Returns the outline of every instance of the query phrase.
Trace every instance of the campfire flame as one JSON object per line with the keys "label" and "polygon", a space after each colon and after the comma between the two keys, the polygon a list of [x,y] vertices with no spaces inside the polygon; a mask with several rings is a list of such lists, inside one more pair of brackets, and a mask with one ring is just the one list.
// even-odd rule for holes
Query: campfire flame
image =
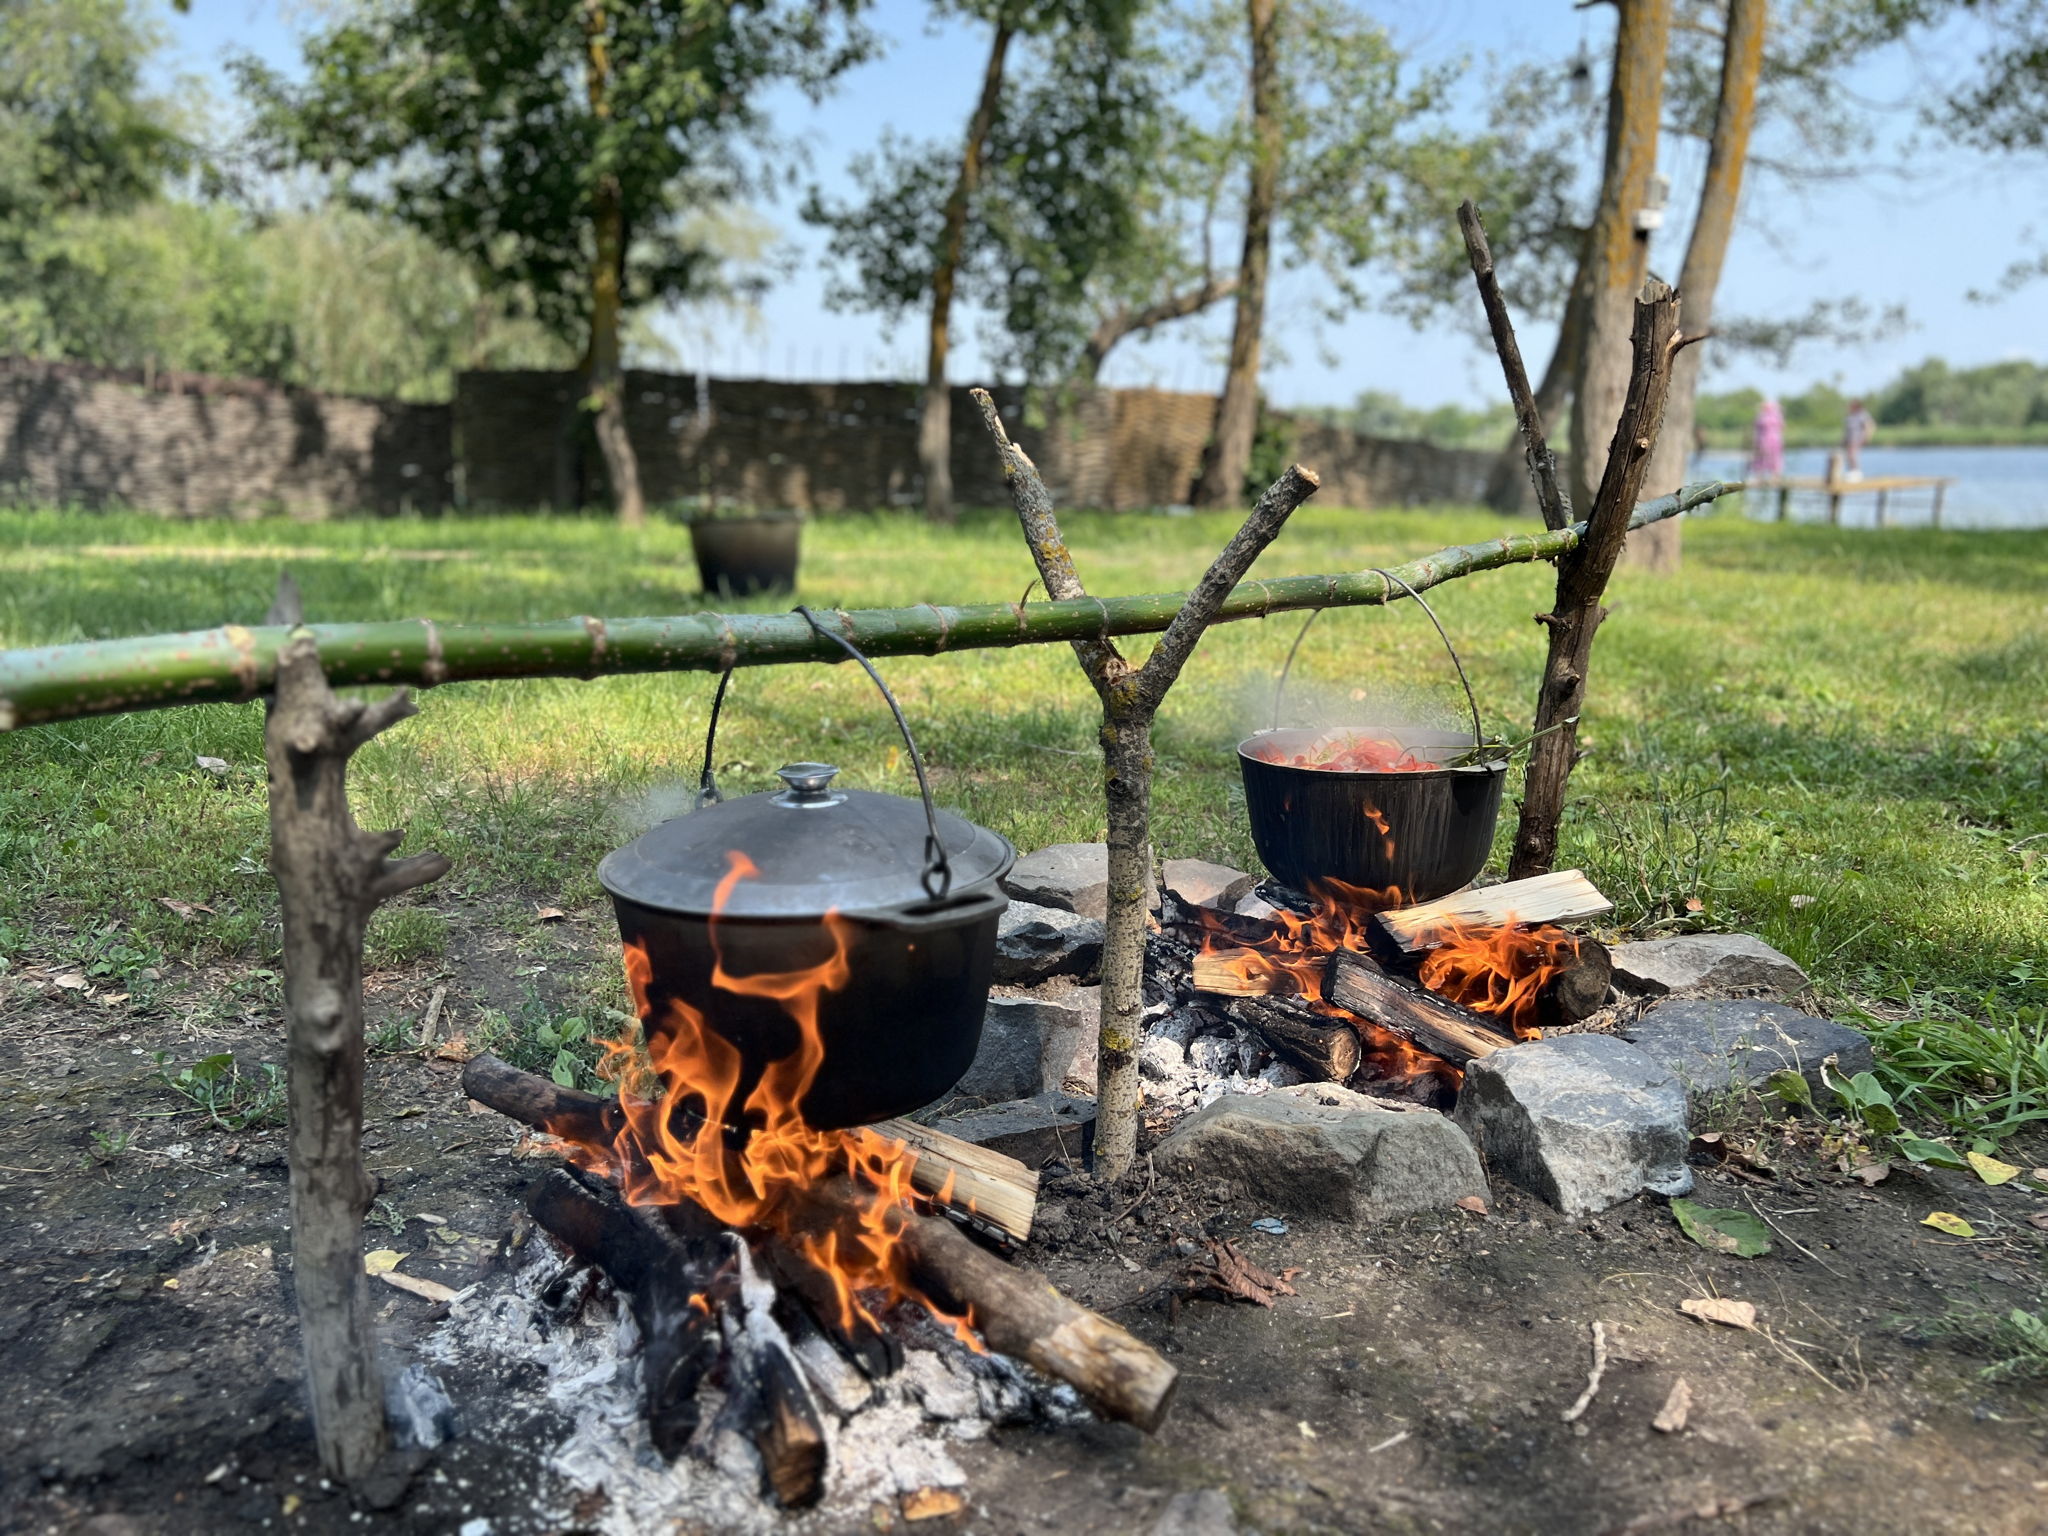
{"label": "campfire flame", "polygon": [[[1357,1029],[1366,1051],[1370,1076],[1400,1085],[1431,1073],[1457,1083],[1458,1070],[1395,1034],[1325,1001],[1324,980],[1329,957],[1337,952],[1370,953],[1366,927],[1373,914],[1407,905],[1398,887],[1375,889],[1326,878],[1311,885],[1312,911],[1307,915],[1280,909],[1270,935],[1248,940],[1233,932],[1225,919],[1205,911],[1202,952],[1261,990],[1293,996]],[[1511,918],[1502,926],[1444,922],[1427,931],[1428,950],[1417,977],[1425,988],[1472,1010],[1501,1020],[1521,1039],[1537,1038],[1537,1003],[1548,980],[1577,956],[1579,940],[1556,926],[1518,926]],[[1385,833],[1384,821],[1369,807],[1366,814]]]}
{"label": "campfire flame", "polygon": [[[730,1229],[769,1228],[832,1281],[843,1327],[878,1322],[867,1297],[883,1307],[902,1299],[917,1301],[976,1349],[965,1318],[952,1316],[931,1301],[910,1279],[901,1250],[902,1213],[919,1205],[909,1179],[917,1154],[904,1142],[867,1130],[821,1130],[808,1124],[799,1107],[826,1059],[818,1012],[823,995],[849,984],[848,925],[834,912],[823,918],[834,947],[827,959],[803,969],[738,976],[727,971],[717,941],[718,921],[737,883],[759,871],[744,854],[733,852],[712,904],[713,988],[730,994],[774,1000],[798,1027],[798,1047],[769,1065],[743,1102],[737,1102],[742,1071],[741,1053],[695,1009],[677,999],[658,1007],[649,998],[653,967],[644,948],[625,944],[624,969],[645,1045],[630,1038],[608,1041],[601,1071],[617,1082],[624,1124],[610,1147],[583,1147],[584,1162],[617,1179],[627,1200],[640,1206],[692,1202]],[[800,1197],[803,1190],[841,1176],[851,1179],[857,1192],[858,1224],[816,1226]]]}
{"label": "campfire flame", "polygon": [[1579,939],[1554,925],[1522,927],[1510,922],[1498,927],[1448,923],[1428,930],[1425,936],[1431,946],[1417,976],[1425,987],[1474,1011],[1503,1019],[1521,1039],[1538,1038],[1536,1019],[1539,997],[1548,980],[1578,956]]}

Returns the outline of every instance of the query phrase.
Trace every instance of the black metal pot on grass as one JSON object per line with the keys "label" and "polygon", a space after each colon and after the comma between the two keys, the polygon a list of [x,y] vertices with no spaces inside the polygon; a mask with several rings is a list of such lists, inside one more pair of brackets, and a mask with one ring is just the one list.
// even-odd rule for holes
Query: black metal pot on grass
{"label": "black metal pot on grass", "polygon": [[727,598],[795,590],[803,519],[794,510],[763,512],[702,510],[689,516],[692,547],[704,593]]}

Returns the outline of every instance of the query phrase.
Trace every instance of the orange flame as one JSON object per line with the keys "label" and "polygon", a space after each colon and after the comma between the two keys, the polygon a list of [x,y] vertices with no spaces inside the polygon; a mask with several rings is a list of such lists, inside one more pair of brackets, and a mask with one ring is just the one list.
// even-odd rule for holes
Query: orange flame
{"label": "orange flame", "polygon": [[[649,999],[653,968],[645,949],[631,942],[623,947],[627,982],[645,1041],[644,1050],[630,1039],[608,1041],[603,1072],[617,1082],[624,1124],[610,1146],[581,1145],[579,1161],[617,1178],[628,1201],[647,1206],[691,1201],[729,1228],[770,1228],[833,1281],[842,1327],[877,1320],[862,1295],[880,1292],[880,1305],[915,1299],[977,1349],[963,1317],[952,1317],[930,1301],[910,1279],[901,1249],[902,1214],[917,1206],[909,1178],[917,1154],[899,1140],[868,1131],[828,1131],[809,1126],[799,1107],[826,1059],[819,1019],[822,996],[849,984],[849,927],[835,912],[823,918],[834,947],[827,959],[806,968],[740,976],[727,971],[718,941],[718,919],[738,882],[759,872],[745,855],[734,851],[714,897],[711,933],[714,990],[775,1001],[798,1027],[796,1049],[769,1064],[743,1102],[737,1102],[744,1067],[740,1051],[697,1010],[676,999],[659,1008]],[[851,1178],[857,1195],[854,1223],[819,1224],[792,1195],[842,1175]]]}
{"label": "orange flame", "polygon": [[1419,979],[1425,987],[1474,1011],[1503,1019],[1520,1038],[1537,1038],[1536,1016],[1539,997],[1548,980],[1578,956],[1579,939],[1552,925],[1517,927],[1510,913],[1508,922],[1498,927],[1448,923],[1428,931],[1424,936],[1431,946],[1420,967]]}

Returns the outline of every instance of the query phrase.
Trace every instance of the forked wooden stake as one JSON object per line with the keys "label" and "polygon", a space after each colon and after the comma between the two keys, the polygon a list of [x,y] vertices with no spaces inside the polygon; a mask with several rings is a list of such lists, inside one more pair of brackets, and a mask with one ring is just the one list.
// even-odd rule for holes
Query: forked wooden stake
{"label": "forked wooden stake", "polygon": [[297,626],[281,655],[265,730],[272,872],[280,895],[287,1040],[293,1269],[316,1442],[324,1472],[347,1483],[364,1479],[388,1447],[383,1377],[377,1360],[362,1258],[361,1225],[376,1193],[360,1155],[364,1071],[363,942],[368,919],[380,902],[438,878],[451,866],[439,853],[391,860],[402,831],[364,832],[349,813],[346,768],[352,752],[417,710],[404,689],[375,704],[337,698],[326,681],[312,632],[302,625],[297,593],[286,578],[274,617]]}

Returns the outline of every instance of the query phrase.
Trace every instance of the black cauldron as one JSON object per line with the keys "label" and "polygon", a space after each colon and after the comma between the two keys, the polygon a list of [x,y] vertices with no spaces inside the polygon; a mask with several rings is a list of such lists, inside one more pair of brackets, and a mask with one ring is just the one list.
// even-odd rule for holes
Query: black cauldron
{"label": "black cauldron", "polygon": [[[998,920],[1008,902],[997,883],[1014,862],[1014,849],[1000,836],[943,811],[931,817],[949,876],[942,887],[930,878],[927,808],[915,799],[832,787],[835,767],[806,763],[780,769],[785,789],[713,804],[658,826],[602,862],[598,877],[612,898],[623,941],[648,957],[648,1028],[658,1031],[676,1003],[687,1006],[740,1051],[742,1075],[732,1103],[742,1105],[769,1064],[798,1050],[800,1029],[781,1000],[714,984],[715,971],[740,979],[825,965],[844,942],[846,980],[816,997],[824,1061],[799,1107],[808,1124],[830,1130],[886,1120],[939,1099],[966,1072],[977,1051],[993,973]],[[730,880],[737,856],[752,870]]]}
{"label": "black cauldron", "polygon": [[[1482,870],[1490,850],[1502,798],[1506,763],[1394,772],[1338,771],[1265,761],[1257,753],[1276,750],[1284,756],[1305,755],[1336,732],[1314,728],[1261,731],[1239,744],[1238,751],[1253,839],[1267,871],[1284,884],[1308,893],[1330,880],[1383,893],[1398,889],[1400,905],[1426,901],[1462,888]],[[1471,750],[1472,736],[1426,729],[1358,727],[1357,735],[1394,739],[1422,758],[1440,760]]]}
{"label": "black cauldron", "polygon": [[1016,856],[1004,837],[935,807],[920,755],[900,709],[872,665],[847,639],[799,605],[796,612],[860,663],[877,685],[902,731],[921,798],[833,788],[835,766],[800,762],[778,770],[784,789],[724,801],[711,772],[718,719],[732,674],[722,678],[710,713],[696,810],[660,825],[601,861],[599,879],[612,898],[623,941],[645,952],[646,1027],[652,1039],[685,1006],[740,1052],[739,1080],[729,1103],[742,1107],[768,1067],[798,1051],[803,1032],[785,1000],[749,989],[745,979],[825,967],[844,945],[844,977],[814,994],[822,1062],[797,1107],[813,1128],[840,1129],[887,1120],[940,1099],[965,1074],[977,1052],[993,975],[998,922],[1009,901],[998,885]]}

